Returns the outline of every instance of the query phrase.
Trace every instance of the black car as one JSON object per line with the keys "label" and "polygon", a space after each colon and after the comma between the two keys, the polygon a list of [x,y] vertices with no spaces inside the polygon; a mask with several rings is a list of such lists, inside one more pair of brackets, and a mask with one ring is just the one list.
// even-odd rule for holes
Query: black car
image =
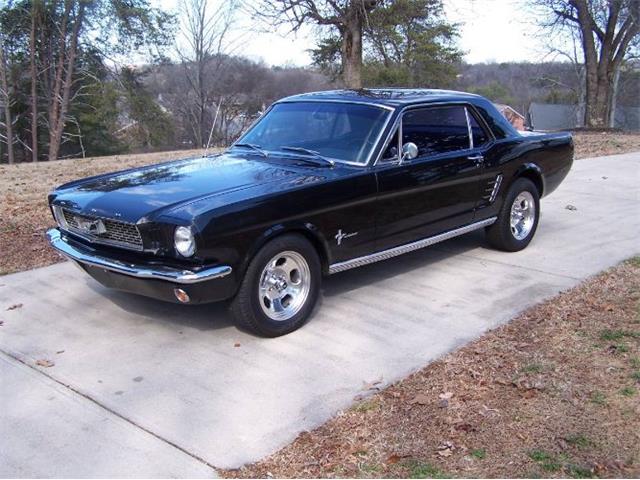
{"label": "black car", "polygon": [[540,212],[540,198],[554,191],[570,170],[573,158],[573,143],[570,134],[519,132],[484,97],[452,91],[385,89],[319,92],[289,97],[275,103],[224,153],[123,171],[84,179],[62,185],[50,194],[49,202],[58,227],[47,232],[52,247],[73,260],[98,281],[106,286],[168,301],[193,304],[231,299],[230,308],[239,323],[263,335],[278,336],[295,330],[309,317],[319,296],[321,277],[381,260],[385,260],[483,227],[491,246],[512,252],[526,248],[535,234]]}

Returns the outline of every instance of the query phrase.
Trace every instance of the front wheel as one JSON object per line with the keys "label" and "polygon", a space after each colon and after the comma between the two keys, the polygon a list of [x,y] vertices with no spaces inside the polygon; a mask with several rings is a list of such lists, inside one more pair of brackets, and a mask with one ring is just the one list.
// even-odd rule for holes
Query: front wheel
{"label": "front wheel", "polygon": [[314,247],[305,238],[298,235],[284,235],[269,242],[258,252],[250,264],[236,296],[231,303],[231,311],[239,325],[266,337],[275,337],[289,333],[297,329],[307,320],[313,309],[318,297],[321,279],[321,267],[318,255]]}
{"label": "front wheel", "polygon": [[514,252],[526,248],[531,241],[536,231],[539,219],[540,211],[539,193],[535,185],[529,180],[525,178],[519,178],[511,185],[495,223],[486,229],[488,242],[494,247],[506,251]]}

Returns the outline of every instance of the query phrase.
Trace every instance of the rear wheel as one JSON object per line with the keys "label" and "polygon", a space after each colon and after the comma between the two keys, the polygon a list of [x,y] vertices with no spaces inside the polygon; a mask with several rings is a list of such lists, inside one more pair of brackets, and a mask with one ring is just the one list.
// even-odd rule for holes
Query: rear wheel
{"label": "rear wheel", "polygon": [[540,211],[539,193],[534,183],[525,178],[519,178],[511,185],[495,223],[486,229],[488,242],[494,247],[503,250],[513,252],[526,248],[531,241],[537,229]]}
{"label": "rear wheel", "polygon": [[239,290],[231,305],[231,310],[239,325],[264,336],[274,337],[286,334],[300,327],[310,315],[317,300],[321,279],[321,269],[319,257],[314,247],[304,238],[298,235],[284,235],[269,242],[259,251],[250,263]]}

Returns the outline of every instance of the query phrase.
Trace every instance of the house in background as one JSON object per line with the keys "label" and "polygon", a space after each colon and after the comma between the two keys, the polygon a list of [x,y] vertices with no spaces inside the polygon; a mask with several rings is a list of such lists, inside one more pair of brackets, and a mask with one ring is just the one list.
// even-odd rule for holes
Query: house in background
{"label": "house in background", "polygon": [[508,105],[495,103],[494,104],[497,108],[508,121],[518,130],[525,130],[525,117],[514,109]]}

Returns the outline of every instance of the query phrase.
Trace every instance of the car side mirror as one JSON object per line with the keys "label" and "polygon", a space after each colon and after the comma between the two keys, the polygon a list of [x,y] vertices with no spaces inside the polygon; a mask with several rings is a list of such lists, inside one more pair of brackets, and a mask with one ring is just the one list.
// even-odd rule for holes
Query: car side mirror
{"label": "car side mirror", "polygon": [[412,142],[408,142],[403,145],[402,150],[402,154],[401,161],[410,160],[415,159],[418,155],[418,148],[416,144]]}

